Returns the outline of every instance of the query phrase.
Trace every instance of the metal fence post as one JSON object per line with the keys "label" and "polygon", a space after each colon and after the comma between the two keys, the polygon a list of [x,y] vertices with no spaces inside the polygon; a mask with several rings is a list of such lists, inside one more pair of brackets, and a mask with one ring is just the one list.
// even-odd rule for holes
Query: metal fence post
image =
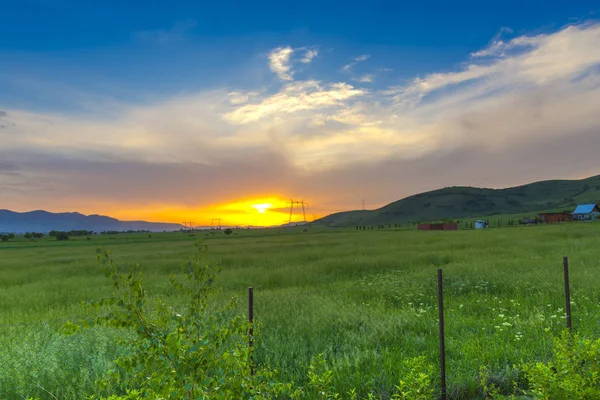
{"label": "metal fence post", "polygon": [[438,267],[438,300],[439,322],[439,330],[440,352],[440,367],[441,389],[441,400],[446,400],[447,396],[445,362],[445,344],[444,331],[443,292],[443,288],[442,269]]}
{"label": "metal fence post", "polygon": [[248,338],[248,342],[250,353],[250,371],[252,377],[254,374],[253,350],[254,345],[253,334],[253,323],[254,319],[253,314],[253,287],[248,287],[248,317],[249,325]]}
{"label": "metal fence post", "polygon": [[572,329],[571,311],[570,304],[570,298],[569,275],[569,265],[568,258],[566,255],[563,260],[564,262],[564,273],[565,295],[565,302],[566,322],[568,330],[571,331]]}

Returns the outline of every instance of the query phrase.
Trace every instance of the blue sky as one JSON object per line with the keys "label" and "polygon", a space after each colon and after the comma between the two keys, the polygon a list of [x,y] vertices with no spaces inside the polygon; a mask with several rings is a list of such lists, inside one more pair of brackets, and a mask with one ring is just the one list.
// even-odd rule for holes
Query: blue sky
{"label": "blue sky", "polygon": [[[598,3],[594,1],[445,2],[439,1],[403,2],[122,2],[24,1],[3,3],[0,27],[0,137],[6,145],[0,151],[0,186],[6,194],[4,208],[96,211],[109,213],[124,204],[122,215],[147,217],[140,209],[157,207],[199,211],[204,206],[266,195],[311,197],[324,211],[352,208],[364,197],[374,207],[418,191],[456,184],[499,187],[538,179],[579,177],[599,173],[591,161],[572,150],[576,162],[549,161],[541,155],[557,152],[558,143],[592,140],[598,121],[585,106],[574,108],[577,100],[588,104],[597,100],[600,61],[598,46]],[[187,190],[178,189],[199,182],[214,195],[198,188]],[[49,193],[65,193],[65,198],[48,201]],[[513,173],[500,173],[509,163]],[[558,103],[569,98],[571,108]],[[157,194],[156,184],[167,189]]]}
{"label": "blue sky", "polygon": [[[251,86],[270,79],[255,72],[261,67],[260,55],[281,44],[294,47],[315,46],[326,54],[310,71],[310,77],[335,79],[342,76],[337,69],[358,54],[370,54],[372,60],[356,69],[365,74],[375,72],[380,68],[393,69],[393,73],[379,74],[378,83],[400,83],[415,76],[441,70],[450,70],[463,61],[465,55],[484,46],[506,26],[516,35],[555,30],[566,24],[592,17],[599,7],[595,1],[566,2],[560,1],[523,1],[492,4],[478,1],[454,2],[441,1],[401,2],[392,1],[348,2],[307,1],[302,3],[271,1],[258,2],[120,1],[90,2],[68,1],[25,1],[4,3],[0,28],[0,50],[5,58],[3,72],[9,67],[21,76],[62,83],[127,99],[146,94],[173,93],[223,85]],[[14,97],[14,92],[3,85],[2,92]],[[36,102],[35,93],[30,93],[25,101]],[[120,91],[115,90],[111,85],[120,86]]]}

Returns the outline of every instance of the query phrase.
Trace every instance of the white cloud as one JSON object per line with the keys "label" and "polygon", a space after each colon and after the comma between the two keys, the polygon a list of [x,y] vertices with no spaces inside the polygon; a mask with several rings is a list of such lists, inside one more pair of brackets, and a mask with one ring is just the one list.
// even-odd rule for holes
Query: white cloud
{"label": "white cloud", "polygon": [[229,99],[230,104],[235,105],[246,103],[252,99],[259,95],[259,92],[252,91],[248,92],[237,92],[236,91],[228,93]]}
{"label": "white cloud", "polygon": [[581,74],[600,63],[600,52],[596,48],[600,40],[600,25],[586,25],[582,26],[571,26],[553,34],[517,37],[508,42],[498,41],[493,43],[487,48],[472,54],[474,58],[486,57],[486,60],[479,64],[475,63],[470,64],[460,72],[430,74],[422,78],[415,78],[410,85],[386,93],[395,95],[398,102],[414,104],[429,94],[453,86],[468,84],[477,84],[472,90],[477,90],[484,86],[488,88],[486,92],[498,94],[498,90],[508,90],[524,86],[534,86],[560,79],[575,79]]}
{"label": "white cloud", "polygon": [[269,55],[269,59],[270,69],[282,80],[291,80],[294,78],[292,76],[290,58],[294,51],[290,46],[285,47],[279,47],[271,51]]}
{"label": "white cloud", "polygon": [[335,83],[323,86],[319,82],[313,81],[307,81],[305,82],[296,82],[285,86],[280,92],[266,98],[259,103],[245,105],[230,112],[225,114],[224,118],[231,123],[244,124],[260,120],[266,118],[278,117],[309,110],[322,109],[329,107],[342,106],[344,102],[361,95],[366,94],[364,90],[355,88],[347,83]]}
{"label": "white cloud", "polygon": [[343,71],[348,71],[355,66],[360,62],[362,62],[370,58],[370,55],[366,54],[364,54],[354,58],[353,61],[348,64],[344,65],[342,68]]}
{"label": "white cloud", "polygon": [[373,82],[375,75],[373,74],[366,74],[354,79],[358,82],[363,83],[369,83]]}
{"label": "white cloud", "polygon": [[300,61],[303,63],[309,63],[313,60],[312,59],[316,57],[319,53],[317,49],[307,49],[304,56]]}

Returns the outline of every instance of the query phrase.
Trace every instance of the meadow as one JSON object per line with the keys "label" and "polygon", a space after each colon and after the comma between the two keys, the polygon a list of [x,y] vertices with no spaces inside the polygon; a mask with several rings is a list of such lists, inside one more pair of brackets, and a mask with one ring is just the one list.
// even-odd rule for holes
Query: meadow
{"label": "meadow", "polygon": [[96,260],[96,248],[106,247],[120,265],[140,263],[152,298],[162,297],[176,305],[179,300],[170,287],[168,275],[176,273],[197,240],[203,240],[210,248],[205,262],[221,264],[217,302],[236,296],[240,299],[238,313],[246,313],[246,288],[255,287],[256,364],[277,369],[279,380],[304,385],[309,361],[322,352],[334,374],[334,386],[341,394],[355,388],[362,397],[369,393],[387,399],[405,372],[402,360],[421,355],[438,368],[437,268],[444,268],[447,369],[449,397],[455,399],[482,398],[478,378],[481,367],[487,367],[494,382],[506,388],[521,378],[516,363],[550,358],[552,341],[565,327],[562,256],[570,257],[573,330],[594,339],[600,336],[599,223],[574,223],[449,232],[418,232],[414,228],[362,230],[317,227],[236,231],[235,235],[178,233],[101,235],[62,242],[47,239],[31,241],[20,238],[0,245],[0,398],[15,399],[35,396],[44,399],[84,398],[94,392],[94,381],[109,369],[112,361],[126,350],[114,345],[116,336],[127,334],[113,329],[95,328],[68,337],[57,332],[64,321],[83,316],[81,302],[110,295],[111,285]]}

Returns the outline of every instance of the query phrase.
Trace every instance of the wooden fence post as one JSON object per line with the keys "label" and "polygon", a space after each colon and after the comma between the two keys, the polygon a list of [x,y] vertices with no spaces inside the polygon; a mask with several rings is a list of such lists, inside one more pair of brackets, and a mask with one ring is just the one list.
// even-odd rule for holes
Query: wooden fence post
{"label": "wooden fence post", "polygon": [[572,329],[571,311],[570,304],[570,298],[569,275],[569,266],[568,257],[565,256],[563,260],[564,270],[565,297],[565,302],[566,322],[568,330],[571,331]]}
{"label": "wooden fence post", "polygon": [[444,317],[443,294],[443,287],[442,270],[440,267],[438,270],[438,300],[439,322],[439,330],[440,352],[440,367],[441,389],[441,400],[446,400],[447,396],[445,362],[445,348],[444,325]]}
{"label": "wooden fence post", "polygon": [[248,342],[250,353],[250,370],[251,376],[254,376],[253,348],[254,347],[253,328],[253,323],[254,319],[253,314],[253,287],[248,287],[248,317],[249,325],[248,338]]}

